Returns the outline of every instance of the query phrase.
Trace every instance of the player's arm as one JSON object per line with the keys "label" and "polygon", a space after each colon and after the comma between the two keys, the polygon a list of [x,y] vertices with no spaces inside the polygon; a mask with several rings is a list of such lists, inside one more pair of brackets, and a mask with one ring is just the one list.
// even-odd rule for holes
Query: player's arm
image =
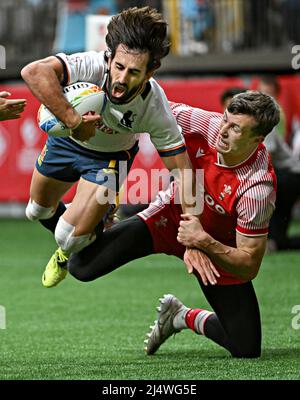
{"label": "player's arm", "polygon": [[63,94],[61,86],[64,76],[64,70],[62,62],[56,57],[51,56],[44,59],[38,60],[31,63],[24,67],[21,72],[22,77],[35,97],[43,104],[61,121],[69,128],[74,130],[72,136],[77,139],[82,140],[86,140],[95,134],[94,122],[100,117],[98,116],[87,116],[81,117],[65,98]]}
{"label": "player's arm", "polygon": [[23,112],[26,105],[26,100],[24,99],[9,99],[7,98],[11,95],[9,92],[3,91],[4,92],[0,92],[0,121],[20,118],[20,114]]}
{"label": "player's arm", "polygon": [[212,261],[226,271],[233,274],[238,278],[245,280],[251,280],[255,278],[260,267],[262,259],[264,255],[266,246],[267,236],[252,237],[243,235],[237,232],[236,235],[236,248],[225,245],[215,239],[209,234],[205,232],[198,218],[187,214],[182,216],[184,220],[180,224],[177,238],[180,243],[186,246],[200,249],[208,255]]}
{"label": "player's arm", "polygon": [[188,212],[193,215],[199,215],[201,210],[200,204],[197,204],[195,198],[196,200],[195,192],[196,194],[195,185],[196,184],[195,175],[187,151],[185,151],[178,154],[171,156],[166,157],[162,157],[162,160],[169,171],[173,172],[178,188],[180,199],[181,206],[184,213]]}

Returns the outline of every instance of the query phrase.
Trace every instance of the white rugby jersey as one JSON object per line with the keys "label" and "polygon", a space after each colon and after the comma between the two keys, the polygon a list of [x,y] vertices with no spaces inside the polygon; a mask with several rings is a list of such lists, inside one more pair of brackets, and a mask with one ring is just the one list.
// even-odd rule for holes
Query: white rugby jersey
{"label": "white rugby jersey", "polygon": [[[151,78],[145,87],[144,91],[129,102],[125,104],[115,104],[110,101],[108,96],[104,109],[101,113],[103,120],[100,127],[96,131],[96,136],[85,142],[75,141],[80,145],[89,149],[104,152],[114,152],[131,149],[138,137],[138,133],[148,132],[152,142],[161,156],[167,156],[174,155],[185,150],[184,140],[181,134],[181,130],[176,121],[170,109],[167,99],[163,90],[155,80]],[[64,78],[63,85],[67,85],[81,81],[94,83],[101,87],[104,85],[107,74],[107,64],[104,57],[104,51],[100,52],[90,51],[89,52],[77,53],[71,55],[67,55],[63,53],[59,53],[55,56],[62,61],[64,68]]]}

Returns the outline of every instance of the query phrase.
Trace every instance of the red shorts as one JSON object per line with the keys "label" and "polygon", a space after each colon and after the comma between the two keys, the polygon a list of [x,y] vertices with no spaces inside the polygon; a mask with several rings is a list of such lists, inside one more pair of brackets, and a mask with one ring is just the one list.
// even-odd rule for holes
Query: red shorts
{"label": "red shorts", "polygon": [[[185,246],[181,245],[177,240],[178,229],[181,218],[182,210],[180,204],[174,204],[174,197],[173,190],[169,188],[168,190],[159,192],[154,202],[151,203],[148,208],[137,214],[146,224],[151,234],[153,242],[153,249],[154,253],[163,253],[176,256],[183,259],[185,250]],[[217,278],[217,284],[220,285],[239,284],[244,282],[223,270],[223,269],[216,265],[215,266],[220,274],[220,278]]]}

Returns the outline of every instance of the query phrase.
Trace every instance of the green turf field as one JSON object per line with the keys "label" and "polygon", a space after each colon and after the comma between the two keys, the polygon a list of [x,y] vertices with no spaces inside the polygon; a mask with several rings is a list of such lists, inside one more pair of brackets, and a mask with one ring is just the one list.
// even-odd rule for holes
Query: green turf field
{"label": "green turf field", "polygon": [[[127,379],[229,380],[234,379],[300,379],[300,329],[292,329],[292,307],[300,303],[300,252],[276,254],[266,256],[259,275],[254,282],[261,307],[263,331],[263,356],[257,360],[242,360],[232,359],[227,352],[205,338],[194,334],[190,331],[185,331],[168,340],[154,357],[145,356],[143,349],[143,341],[149,325],[155,318],[158,299],[163,293],[174,293],[188,306],[207,307],[206,302],[194,278],[187,274],[182,263],[173,257],[157,255],[136,261],[109,275],[92,283],[77,282],[70,276],[56,288],[46,289],[41,286],[41,275],[45,264],[55,248],[53,238],[37,223],[1,220],[0,241],[0,304],[6,308],[6,329],[0,329],[0,380],[45,379]],[[300,325],[300,316],[296,322]]]}

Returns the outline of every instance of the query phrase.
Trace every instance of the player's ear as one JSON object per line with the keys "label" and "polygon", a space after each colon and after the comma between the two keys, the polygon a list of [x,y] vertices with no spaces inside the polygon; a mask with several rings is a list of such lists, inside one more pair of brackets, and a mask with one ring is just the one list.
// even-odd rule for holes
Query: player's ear
{"label": "player's ear", "polygon": [[262,143],[264,141],[265,137],[262,135],[257,136],[257,140],[256,138],[257,143]]}
{"label": "player's ear", "polygon": [[150,70],[146,73],[145,77],[145,81],[147,81],[153,76],[156,69],[157,68],[154,68]]}

